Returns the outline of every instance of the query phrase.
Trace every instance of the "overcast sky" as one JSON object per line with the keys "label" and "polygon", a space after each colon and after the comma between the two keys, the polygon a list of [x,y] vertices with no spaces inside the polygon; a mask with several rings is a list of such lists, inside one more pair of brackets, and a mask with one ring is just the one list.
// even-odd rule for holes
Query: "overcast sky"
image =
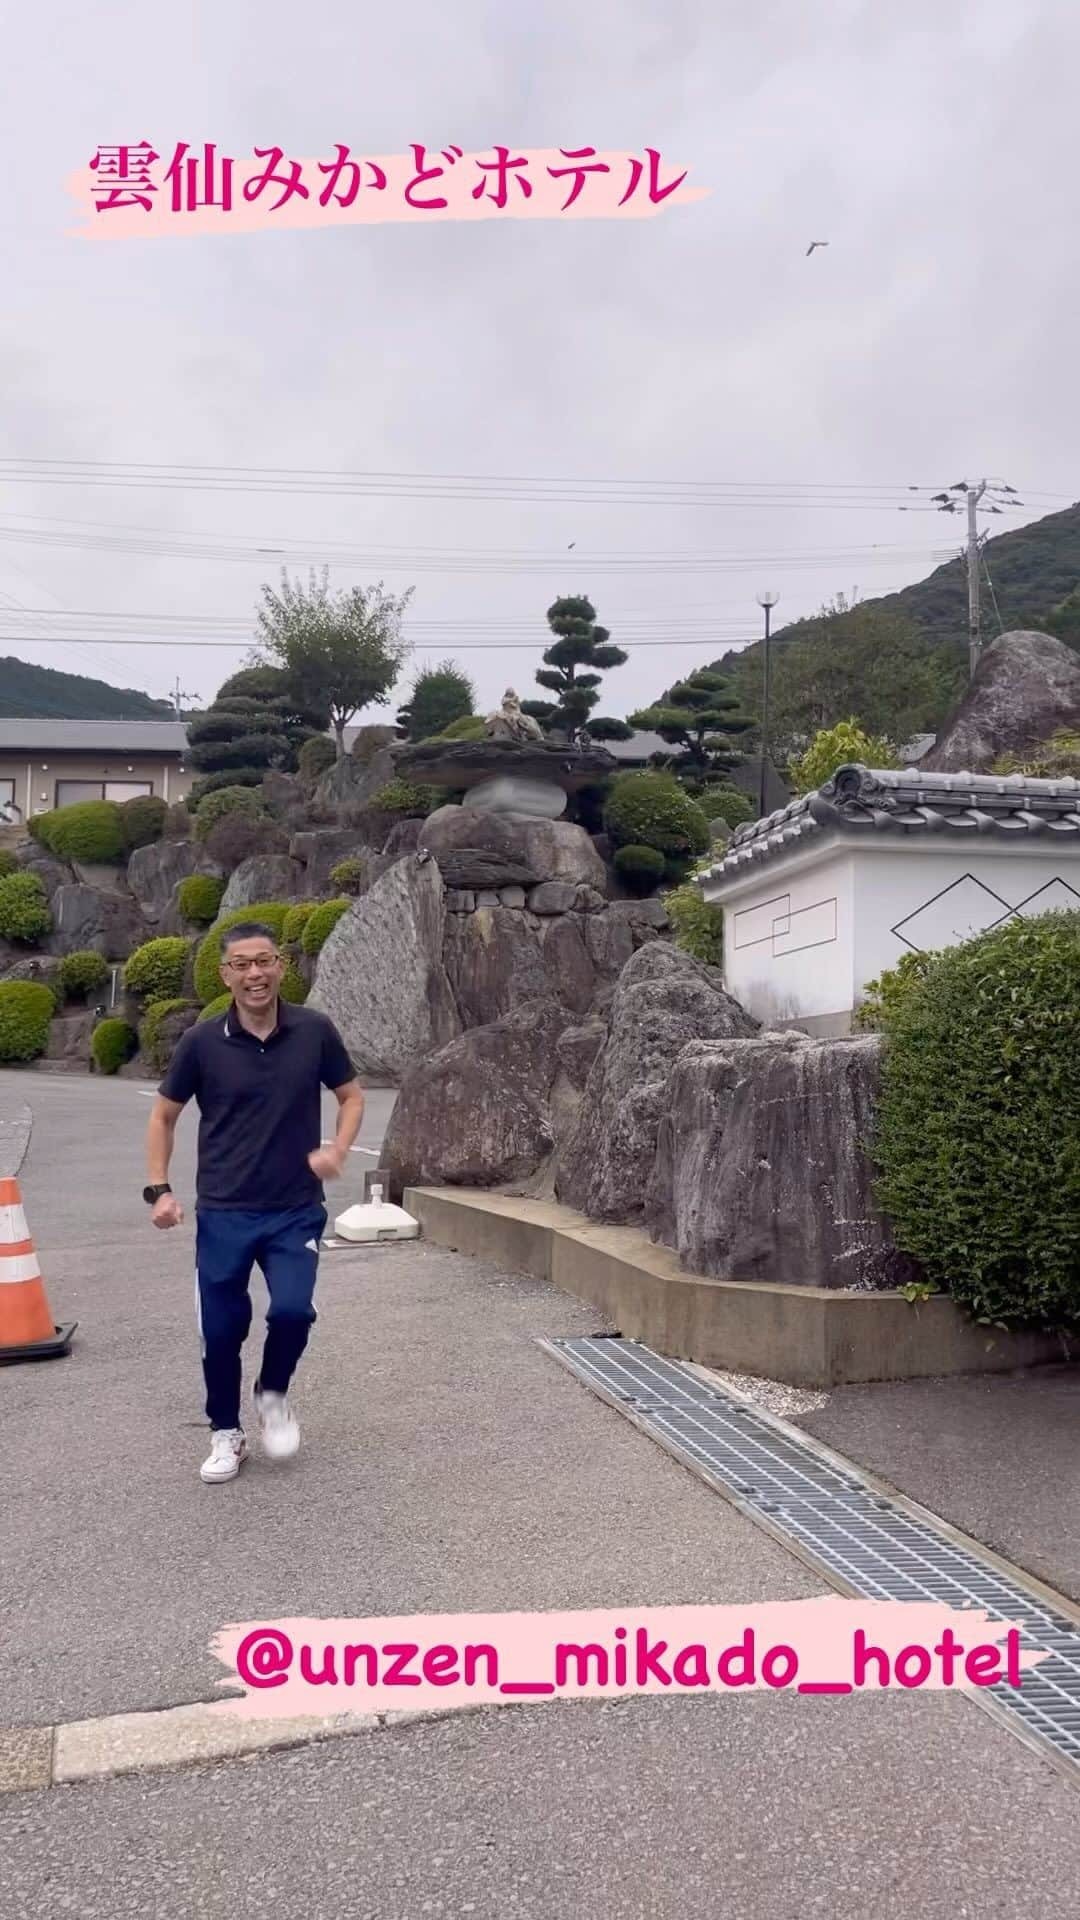
{"label": "overcast sky", "polygon": [[[0,651],[167,695],[175,682],[204,701],[245,656],[242,627],[279,560],[139,551],[151,545],[339,543],[356,556],[331,582],[416,587],[409,624],[417,664],[453,655],[470,671],[485,710],[512,684],[527,698],[555,595],[587,591],[630,661],[607,679],[602,710],[623,714],[759,627],[758,589],[779,590],[778,620],[810,612],[838,591],[877,594],[921,577],[958,541],[958,524],[930,512],[898,513],[903,488],[993,473],[1021,488],[1030,520],[1074,500],[1076,316],[1080,310],[1074,122],[1080,15],[1073,0],[799,0],[539,1],[528,9],[474,0],[357,6],[354,0],[201,0],[164,7],[134,0],[51,0],[6,11],[4,46],[0,461],[64,460],[634,482],[737,482],[728,494],[652,506],[613,498],[456,498],[304,495],[47,485],[0,479]],[[160,152],[210,139],[238,157],[275,143],[298,155],[446,146],[658,148],[712,196],[645,221],[451,223],[99,243],[77,237],[63,181],[102,145],[146,139]],[[893,489],[884,504],[810,489]],[[177,644],[183,632],[231,640],[224,648]],[[61,612],[107,614],[113,624],[58,621]],[[775,489],[776,505],[745,499],[751,485]],[[143,644],[117,645],[123,614]],[[63,632],[64,645],[25,642],[41,631]]]}

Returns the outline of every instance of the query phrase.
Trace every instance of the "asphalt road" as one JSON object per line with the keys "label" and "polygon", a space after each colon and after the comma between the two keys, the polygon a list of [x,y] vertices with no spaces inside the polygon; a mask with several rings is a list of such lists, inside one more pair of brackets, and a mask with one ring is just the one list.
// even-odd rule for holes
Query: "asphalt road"
{"label": "asphalt road", "polygon": [[[70,1360],[1,1371],[0,1724],[38,1724],[209,1697],[221,1672],[206,1646],[222,1623],[257,1618],[795,1599],[820,1590],[805,1568],[575,1382],[536,1347],[538,1335],[596,1332],[596,1317],[544,1284],[421,1244],[324,1256],[317,1327],[296,1388],[304,1450],[285,1470],[254,1460],[234,1484],[205,1489],[196,1470],[205,1450],[190,1233],[154,1234],[139,1198],[147,1101],[135,1084],[0,1074],[0,1096],[30,1097],[38,1118],[23,1190],[56,1315],[81,1322]],[[1080,1888],[1076,1789],[965,1701],[946,1697],[838,1701],[750,1698],[503,1707],[437,1724],[412,1724],[299,1754],[0,1798],[0,1910],[6,1915],[263,1916],[267,1910],[407,1920],[429,1913],[605,1920],[714,1914],[758,1920],[803,1916],[1041,1916],[1068,1910]],[[376,1146],[389,1097],[373,1096],[368,1144]],[[190,1176],[190,1136],[177,1160],[178,1187]]]}

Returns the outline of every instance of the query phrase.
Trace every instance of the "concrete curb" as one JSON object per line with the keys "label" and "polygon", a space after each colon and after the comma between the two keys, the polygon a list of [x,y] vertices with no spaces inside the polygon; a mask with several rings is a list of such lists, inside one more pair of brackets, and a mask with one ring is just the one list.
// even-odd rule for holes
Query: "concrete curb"
{"label": "concrete curb", "polygon": [[211,1711],[210,1702],[153,1711],[118,1714],[48,1727],[0,1728],[0,1795],[139,1773],[159,1772],[247,1757],[388,1730],[401,1725],[441,1719],[455,1713],[483,1710],[475,1708],[245,1720]]}
{"label": "concrete curb", "polygon": [[1075,1358],[1054,1335],[1008,1332],[975,1325],[944,1295],[911,1305],[897,1293],[861,1293],[749,1281],[719,1281],[685,1271],[676,1253],[635,1228],[602,1226],[555,1202],[468,1189],[407,1187],[402,1204],[420,1222],[422,1235],[439,1246],[486,1258],[502,1268],[530,1273],[593,1307],[613,1328],[667,1357],[804,1388],[1013,1370]]}

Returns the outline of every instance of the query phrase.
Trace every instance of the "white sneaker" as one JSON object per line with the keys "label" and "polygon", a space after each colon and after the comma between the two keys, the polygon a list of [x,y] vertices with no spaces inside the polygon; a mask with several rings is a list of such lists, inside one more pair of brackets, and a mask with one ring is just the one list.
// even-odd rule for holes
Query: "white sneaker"
{"label": "white sneaker", "polygon": [[246,1458],[248,1450],[245,1436],[241,1429],[229,1430],[213,1430],[211,1452],[200,1468],[201,1479],[208,1484],[226,1481],[236,1476],[242,1463]]}
{"label": "white sneaker", "polygon": [[285,1395],[256,1388],[253,1397],[264,1451],[273,1459],[281,1460],[295,1456],[300,1446],[300,1432]]}

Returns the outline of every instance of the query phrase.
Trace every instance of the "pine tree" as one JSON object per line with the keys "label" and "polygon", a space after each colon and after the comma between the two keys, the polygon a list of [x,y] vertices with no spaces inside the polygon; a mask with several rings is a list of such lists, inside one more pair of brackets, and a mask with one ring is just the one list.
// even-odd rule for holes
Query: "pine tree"
{"label": "pine tree", "polygon": [[543,655],[545,665],[535,673],[537,682],[557,696],[554,702],[534,701],[522,702],[522,709],[540,722],[546,732],[570,738],[583,728],[596,739],[626,739],[632,730],[620,720],[592,715],[598,700],[602,671],[624,664],[628,655],[610,642],[610,633],[596,624],[596,609],[584,596],[570,596],[557,599],[547,611],[547,621],[556,638]]}
{"label": "pine tree", "polygon": [[434,737],[455,721],[473,716],[475,704],[475,690],[470,679],[452,660],[447,660],[434,667],[422,669],[417,676],[407,704],[397,712],[397,725],[405,730],[410,741],[420,742]]}
{"label": "pine tree", "polygon": [[678,751],[667,758],[671,770],[689,783],[703,784],[720,780],[744,759],[732,743],[752,728],[754,721],[739,712],[739,701],[726,676],[709,669],[700,669],[672,687],[659,703],[630,715],[632,727],[656,733]]}

